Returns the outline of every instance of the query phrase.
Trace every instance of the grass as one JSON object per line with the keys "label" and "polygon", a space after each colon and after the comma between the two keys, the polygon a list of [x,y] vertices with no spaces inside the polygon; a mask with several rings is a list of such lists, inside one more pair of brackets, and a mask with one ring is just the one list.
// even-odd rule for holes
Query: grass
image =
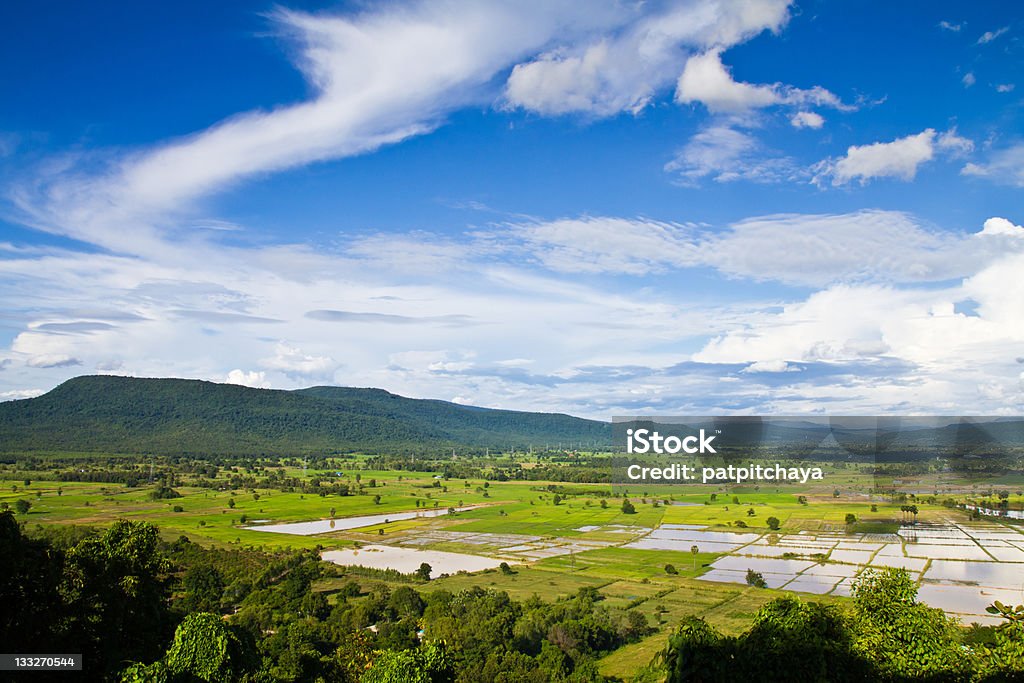
{"label": "grass", "polygon": [[[599,589],[609,607],[627,608],[643,613],[658,632],[601,659],[601,673],[627,680],[665,646],[666,636],[684,616],[699,615],[724,632],[735,634],[747,628],[759,608],[783,592],[696,580],[718,554],[619,548],[634,537],[615,526],[649,529],[662,524],[694,524],[722,530],[738,530],[738,521],[759,534],[768,531],[768,517],[780,519],[780,534],[823,529],[878,533],[894,531],[902,514],[899,505],[866,493],[883,479],[850,468],[830,468],[826,485],[754,487],[689,485],[629,487],[636,514],[621,512],[622,488],[609,498],[607,485],[571,484],[569,494],[557,506],[546,482],[527,481],[435,480],[435,473],[352,469],[327,471],[292,466],[281,468],[287,477],[309,478],[343,472],[343,479],[354,488],[357,471],[366,495],[322,496],[273,490],[224,489],[176,486],[182,498],[151,501],[152,484],[133,488],[117,484],[43,481],[44,472],[20,471],[0,480],[0,504],[24,498],[33,504],[29,513],[18,518],[29,525],[105,525],[122,518],[155,522],[166,539],[184,535],[204,545],[239,544],[270,549],[289,548],[344,547],[356,542],[381,543],[425,529],[534,536],[544,540],[585,538],[609,542],[613,546],[513,565],[515,573],[508,576],[496,570],[444,577],[412,586],[421,591],[461,591],[475,586],[505,591],[519,601],[536,595],[547,601],[565,598],[588,586]],[[482,506],[453,516],[400,521],[308,537],[251,531],[241,528],[241,517],[286,522],[322,519],[337,518],[415,510],[469,505]],[[315,589],[330,593],[351,578],[367,589],[381,580],[356,575],[319,581]],[[426,547],[486,555],[494,549],[462,543],[457,540],[443,540]],[[917,500],[919,523],[950,515],[949,509]],[[931,472],[913,485],[918,489],[950,487],[956,482]],[[221,471],[215,483],[226,487],[231,471]],[[854,514],[859,522],[847,527],[846,514]],[[678,574],[665,573],[666,564],[673,564]],[[814,595],[816,602],[839,599]],[[981,492],[990,486],[971,482]],[[1013,491],[1011,505],[1022,502]],[[353,457],[351,466],[366,461]]]}

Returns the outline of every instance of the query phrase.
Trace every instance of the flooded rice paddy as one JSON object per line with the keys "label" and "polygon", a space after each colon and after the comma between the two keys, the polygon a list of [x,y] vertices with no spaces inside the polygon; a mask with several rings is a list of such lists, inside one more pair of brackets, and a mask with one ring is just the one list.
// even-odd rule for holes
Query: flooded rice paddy
{"label": "flooded rice paddy", "polygon": [[[413,511],[330,519],[293,523],[267,524],[245,527],[247,530],[306,536],[353,529],[391,522],[411,519],[436,517],[447,514],[447,509],[430,509]],[[457,508],[458,512],[472,508]]]}
{"label": "flooded rice paddy", "polygon": [[1024,534],[1013,528],[992,523],[960,524],[951,521],[944,524],[904,527],[896,535],[866,535],[831,533],[772,534],[766,535],[688,530],[684,536],[673,530],[657,530],[625,547],[683,550],[681,544],[697,545],[701,552],[724,552],[700,578],[711,582],[746,583],[747,569],[761,573],[769,587],[815,594],[850,595],[854,579],[867,568],[897,567],[905,569],[920,583],[919,600],[944,610],[965,622],[996,623],[999,619],[985,613],[985,608],[995,600],[1016,604],[1024,603]]}
{"label": "flooded rice paddy", "polygon": [[[894,534],[850,534],[839,532],[764,533],[719,531],[695,524],[666,524],[654,529],[623,525],[589,525],[576,528],[567,538],[510,533],[464,532],[446,528],[419,527],[389,536],[389,544],[324,552],[323,559],[337,563],[412,572],[426,561],[435,575],[496,568],[501,562],[528,563],[610,547],[677,552],[691,558],[694,545],[700,552],[720,555],[699,578],[711,582],[746,584],[747,569],[760,573],[769,587],[812,594],[850,596],[855,579],[868,568],[904,568],[919,585],[919,599],[967,622],[994,623],[1000,621],[984,611],[995,600],[1016,604],[1024,603],[1024,533],[993,521],[960,523],[951,520],[940,524],[920,524],[904,527]],[[447,510],[424,510],[317,521],[253,526],[256,531],[308,535],[356,529],[386,522],[445,515]]]}
{"label": "flooded rice paddy", "polygon": [[322,559],[341,565],[352,565],[378,569],[392,569],[404,573],[414,572],[424,563],[429,564],[434,577],[444,574],[452,574],[462,571],[472,572],[495,568],[501,564],[502,560],[469,554],[376,545],[372,545],[357,549],[345,549],[322,552]]}

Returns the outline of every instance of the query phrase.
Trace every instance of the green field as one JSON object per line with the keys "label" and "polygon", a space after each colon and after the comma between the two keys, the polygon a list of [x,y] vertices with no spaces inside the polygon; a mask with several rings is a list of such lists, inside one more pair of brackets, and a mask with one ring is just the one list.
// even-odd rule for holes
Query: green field
{"label": "green field", "polygon": [[[476,586],[504,591],[518,601],[536,596],[546,601],[564,600],[586,586],[599,590],[607,606],[640,612],[657,631],[644,639],[614,651],[599,662],[602,673],[626,680],[664,647],[667,632],[684,616],[699,615],[725,633],[738,633],[747,627],[759,608],[781,592],[695,580],[721,555],[700,548],[698,553],[623,548],[641,532],[666,524],[701,525],[712,529],[769,532],[769,518],[778,519],[778,534],[805,531],[892,532],[905,515],[906,496],[869,494],[885,477],[847,466],[830,471],[824,486],[650,486],[628,491],[635,513],[622,511],[623,489],[601,484],[499,480],[488,475],[444,478],[440,469],[424,472],[371,468],[371,458],[350,455],[326,468],[304,468],[295,461],[254,468],[220,467],[214,475],[178,471],[171,487],[180,497],[154,500],[145,459],[134,464],[142,481],[127,484],[55,480],[54,472],[71,471],[82,462],[97,463],[94,457],[33,458],[34,467],[7,463],[0,472],[0,504],[14,508],[21,499],[32,507],[17,518],[29,528],[72,525],[105,526],[120,518],[153,522],[167,541],[184,536],[204,546],[274,549],[343,548],[361,544],[402,544],[425,534],[434,534],[424,548],[484,555],[496,553],[506,537],[533,539],[527,544],[540,550],[592,543],[555,556],[509,559],[513,572],[454,573],[415,587],[419,590],[456,592]],[[311,536],[296,536],[243,529],[252,523],[309,521],[475,505],[471,510],[431,518],[397,521]],[[920,522],[964,514],[943,506],[940,500],[955,488],[984,500],[988,487],[1015,484],[1004,477],[992,483],[962,482],[928,473],[912,483],[935,492],[914,498]],[[354,574],[322,579],[314,588],[334,599],[334,593],[347,581],[356,580],[367,593],[382,582],[393,587],[407,584]],[[354,495],[324,494],[327,486],[344,482]],[[162,462],[155,479],[165,482],[175,467]],[[1015,490],[1007,494],[1008,506],[1019,509],[1024,500]],[[113,456],[98,469],[108,472],[124,466]],[[242,474],[264,484],[237,486]],[[854,527],[847,524],[848,514],[857,517]],[[840,601],[844,598],[814,597],[824,601]]]}

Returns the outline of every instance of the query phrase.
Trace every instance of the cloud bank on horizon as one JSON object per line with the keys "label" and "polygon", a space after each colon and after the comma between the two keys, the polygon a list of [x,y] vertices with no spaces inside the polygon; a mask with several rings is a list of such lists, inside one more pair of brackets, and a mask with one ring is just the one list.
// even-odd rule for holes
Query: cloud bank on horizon
{"label": "cloud bank on horizon", "polygon": [[[190,377],[280,389],[326,383],[382,387],[398,393],[495,407],[565,412],[599,418],[638,413],[1020,413],[1024,408],[1024,234],[1020,212],[1024,173],[1021,101],[1012,81],[1022,70],[1021,22],[1005,5],[843,8],[785,0],[620,2],[453,2],[340,5],[329,10],[228,3],[203,29],[188,19],[200,7],[183,4],[172,22],[125,4],[122,19],[139,34],[128,41],[118,21],[85,13],[49,22],[29,6],[2,25],[25,68],[0,74],[0,167],[4,177],[0,235],[0,400],[37,395],[73,375],[92,373]],[[54,50],[61,29],[92,39]]]}

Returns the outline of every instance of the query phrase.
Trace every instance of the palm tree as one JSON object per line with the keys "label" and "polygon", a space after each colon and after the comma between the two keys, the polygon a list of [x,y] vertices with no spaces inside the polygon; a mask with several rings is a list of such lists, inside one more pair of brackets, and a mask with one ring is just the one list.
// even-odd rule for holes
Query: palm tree
{"label": "palm tree", "polygon": [[699,548],[696,544],[691,547],[691,552],[693,555],[693,565],[694,571],[696,568],[696,562],[697,556],[699,552]]}

